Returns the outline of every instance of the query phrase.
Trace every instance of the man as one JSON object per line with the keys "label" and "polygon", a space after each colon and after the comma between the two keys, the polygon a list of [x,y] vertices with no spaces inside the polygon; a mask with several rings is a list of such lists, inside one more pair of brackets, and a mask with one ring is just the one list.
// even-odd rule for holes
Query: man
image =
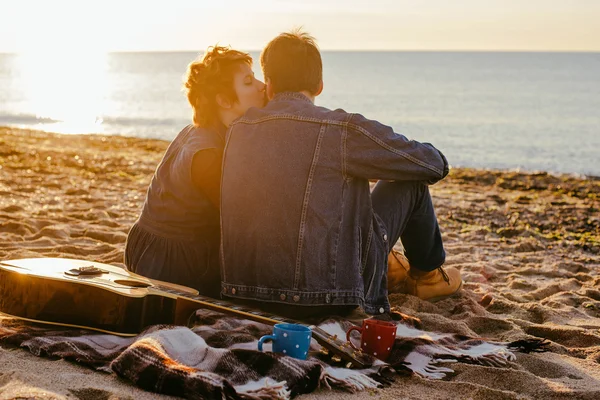
{"label": "man", "polygon": [[[264,109],[252,108],[230,127],[224,155],[222,181],[222,235],[221,262],[222,294],[230,298],[281,304],[278,309],[289,315],[307,315],[304,311],[337,312],[361,306],[369,314],[389,313],[388,290],[388,256],[395,287],[424,299],[436,300],[455,294],[463,286],[459,271],[451,267],[442,269],[445,258],[440,232],[427,186],[447,176],[448,166],[445,156],[431,145],[409,140],[386,126],[357,114],[315,106],[314,99],[323,89],[321,56],[313,38],[301,31],[281,34],[270,42],[260,56],[269,102]],[[401,237],[410,266],[400,255],[389,252]],[[371,194],[368,180],[380,180]]]}

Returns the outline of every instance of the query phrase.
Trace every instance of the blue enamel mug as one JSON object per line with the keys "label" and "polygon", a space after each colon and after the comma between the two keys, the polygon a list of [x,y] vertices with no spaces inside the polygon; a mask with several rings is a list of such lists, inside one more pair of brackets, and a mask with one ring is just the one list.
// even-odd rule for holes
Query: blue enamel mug
{"label": "blue enamel mug", "polygon": [[281,323],[274,326],[272,335],[268,335],[262,336],[258,342],[258,350],[263,352],[263,345],[265,341],[273,341],[272,348],[273,352],[279,353],[299,359],[306,359],[308,354],[312,335],[312,332],[310,328],[304,325],[296,324]]}

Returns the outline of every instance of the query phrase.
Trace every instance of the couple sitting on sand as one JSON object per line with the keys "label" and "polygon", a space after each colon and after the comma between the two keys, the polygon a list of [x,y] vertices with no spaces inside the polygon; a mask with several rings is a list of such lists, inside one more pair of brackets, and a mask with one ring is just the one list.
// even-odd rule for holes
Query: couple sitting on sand
{"label": "couple sitting on sand", "polygon": [[[256,80],[251,69],[252,59],[248,54],[222,47],[211,47],[201,60],[189,64],[185,86],[193,112],[193,124],[184,128],[169,146],[152,179],[141,214],[128,235],[124,262],[130,270],[148,277],[193,287],[209,297],[225,296],[229,299],[294,317],[328,314],[343,314],[359,306],[371,315],[389,313],[388,293],[408,293],[430,301],[454,295],[463,286],[459,271],[452,267],[442,268],[446,255],[428,187],[448,175],[448,164],[443,154],[430,144],[410,140],[384,125],[357,114],[315,106],[314,101],[323,89],[321,56],[313,37],[298,31],[276,36],[263,50],[260,60],[266,83]],[[391,249],[400,238],[406,255]],[[379,180],[372,192],[368,181]]]}

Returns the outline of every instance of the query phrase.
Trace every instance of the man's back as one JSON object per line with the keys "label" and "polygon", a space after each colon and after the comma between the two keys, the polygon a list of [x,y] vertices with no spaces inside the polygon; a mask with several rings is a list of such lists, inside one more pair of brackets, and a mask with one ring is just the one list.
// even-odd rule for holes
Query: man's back
{"label": "man's back", "polygon": [[264,109],[252,109],[230,129],[224,156],[222,184],[222,291],[225,296],[302,305],[362,305],[368,313],[370,305],[365,306],[364,280],[370,277],[362,276],[371,245],[381,248],[382,255],[387,256],[388,249],[387,238],[377,219],[373,217],[368,179],[437,181],[447,174],[447,162],[433,146],[411,141],[380,124],[341,110],[332,111],[315,105],[300,92],[279,93]]}

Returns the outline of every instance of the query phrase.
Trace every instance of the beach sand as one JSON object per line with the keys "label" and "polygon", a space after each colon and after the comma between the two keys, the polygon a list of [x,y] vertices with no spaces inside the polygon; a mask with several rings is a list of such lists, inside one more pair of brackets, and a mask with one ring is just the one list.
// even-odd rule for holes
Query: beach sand
{"label": "beach sand", "polygon": [[[549,339],[551,352],[540,354],[517,354],[517,360],[504,369],[456,363],[451,366],[456,372],[443,380],[429,380],[416,377],[399,377],[391,388],[354,394],[324,390],[299,397],[305,399],[411,398],[423,399],[600,399],[600,179],[487,170],[454,169],[449,177],[431,188],[447,251],[447,263],[460,269],[466,282],[461,295],[433,304],[405,295],[391,295],[390,300],[404,312],[422,319],[424,330],[458,333],[501,341],[535,337]],[[0,127],[0,260],[45,256],[79,258],[121,265],[127,231],[139,214],[150,178],[168,144],[164,141],[93,135],[61,135]],[[37,357],[22,349],[0,348],[0,398],[159,399],[170,397],[145,392],[114,376],[94,371],[71,362]]]}

